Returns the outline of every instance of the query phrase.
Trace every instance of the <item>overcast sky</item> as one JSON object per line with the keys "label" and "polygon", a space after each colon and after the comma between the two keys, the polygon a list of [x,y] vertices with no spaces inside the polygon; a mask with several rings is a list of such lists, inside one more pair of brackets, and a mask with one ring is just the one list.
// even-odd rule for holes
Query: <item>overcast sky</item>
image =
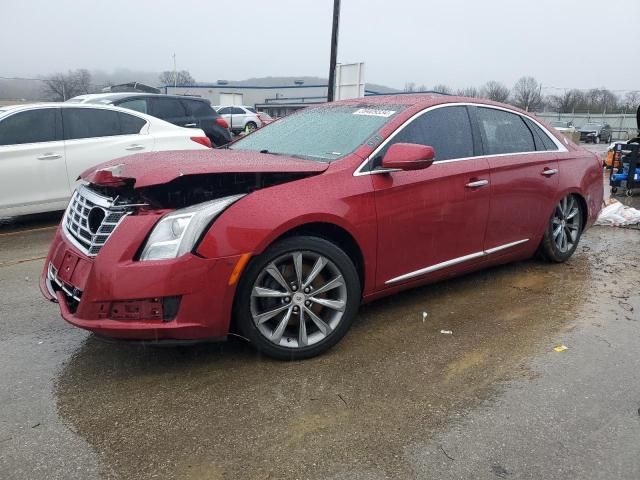
{"label": "overcast sky", "polygon": [[[367,81],[402,89],[406,81],[428,86],[443,83],[456,88],[497,80],[511,86],[522,75],[532,75],[546,87],[590,88],[603,86],[615,90],[640,90],[640,63],[635,59],[639,42],[640,0],[392,0],[342,0],[338,61],[365,61]],[[198,81],[235,80],[264,76],[327,76],[333,0],[156,0],[150,1],[98,0],[0,0],[0,46],[0,75],[31,76],[78,68],[112,70],[121,67],[149,72],[172,69],[172,54],[176,52],[178,69],[188,69]],[[624,67],[615,68],[614,59],[629,61]]]}

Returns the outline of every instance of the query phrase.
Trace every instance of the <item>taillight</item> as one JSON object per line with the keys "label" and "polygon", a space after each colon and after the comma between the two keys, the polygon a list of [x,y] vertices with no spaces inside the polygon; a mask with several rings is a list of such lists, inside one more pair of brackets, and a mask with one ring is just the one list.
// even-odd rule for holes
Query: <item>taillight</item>
{"label": "taillight", "polygon": [[216,118],[215,122],[220,126],[226,129],[230,127],[229,126],[225,119],[221,117],[217,118]]}
{"label": "taillight", "polygon": [[192,142],[193,141],[209,148],[213,148],[211,142],[209,138],[205,136],[206,137],[191,137]]}

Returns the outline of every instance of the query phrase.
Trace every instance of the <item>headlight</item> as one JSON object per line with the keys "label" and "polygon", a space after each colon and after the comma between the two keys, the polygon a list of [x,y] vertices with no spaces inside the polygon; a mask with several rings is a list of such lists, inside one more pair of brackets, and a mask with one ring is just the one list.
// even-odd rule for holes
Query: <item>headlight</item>
{"label": "headlight", "polygon": [[192,250],[205,229],[221,212],[245,194],[241,194],[222,198],[174,211],[165,215],[154,227],[143,249],[140,260],[156,260],[176,258]]}

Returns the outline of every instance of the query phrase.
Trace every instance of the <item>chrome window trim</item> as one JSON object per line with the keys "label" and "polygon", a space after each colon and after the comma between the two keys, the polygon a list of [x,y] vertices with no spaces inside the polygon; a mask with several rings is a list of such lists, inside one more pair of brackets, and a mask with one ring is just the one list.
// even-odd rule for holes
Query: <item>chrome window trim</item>
{"label": "chrome window trim", "polygon": [[393,172],[399,169],[379,169],[371,171],[361,171],[396,135],[417,118],[427,113],[436,109],[457,106],[472,106],[484,108],[489,108],[508,112],[530,120],[539,127],[553,142],[556,146],[557,150],[549,150],[518,152],[513,152],[501,154],[487,155],[481,155],[437,161],[433,163],[434,166],[441,164],[476,159],[514,155],[521,155],[544,154],[551,152],[567,152],[568,150],[563,143],[550,133],[548,129],[533,117],[524,115],[516,111],[503,107],[471,102],[452,102],[430,106],[414,114],[395,130],[360,164],[354,172],[352,176],[359,176]]}
{"label": "chrome window trim", "polygon": [[489,249],[463,256],[455,258],[436,264],[411,272],[401,275],[385,281],[385,286],[416,277],[471,260],[477,258],[484,257],[489,255],[512,247],[529,241],[529,239],[523,239],[513,242],[512,242]]}

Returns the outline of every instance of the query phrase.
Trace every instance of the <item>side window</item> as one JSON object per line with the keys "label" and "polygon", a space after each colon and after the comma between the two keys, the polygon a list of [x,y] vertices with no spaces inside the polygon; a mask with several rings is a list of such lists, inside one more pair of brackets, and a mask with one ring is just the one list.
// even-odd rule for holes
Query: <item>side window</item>
{"label": "side window", "polygon": [[134,99],[132,100],[125,101],[116,105],[119,107],[137,111],[141,113],[147,113],[147,103],[145,99]]}
{"label": "side window", "polygon": [[219,110],[218,109],[218,113],[221,115],[230,114],[232,113],[232,108],[230,107],[225,107]]}
{"label": "side window", "polygon": [[500,110],[489,108],[479,107],[477,110],[477,116],[483,136],[483,141],[485,153],[490,155],[510,153],[528,152],[536,150],[533,136],[531,132],[520,115]]}
{"label": "side window", "polygon": [[0,122],[0,145],[11,145],[56,141],[56,109],[48,108],[21,112],[11,115]]}
{"label": "side window", "polygon": [[251,107],[244,109],[254,114],[258,113],[257,112],[254,108],[250,108]]}
{"label": "side window", "polygon": [[162,119],[186,117],[186,113],[185,109],[181,102],[177,99],[163,98],[153,98],[153,115]]}
{"label": "side window", "polygon": [[439,161],[474,156],[473,138],[470,120],[466,108],[462,106],[438,108],[419,116],[398,133],[379,153],[374,160],[374,168],[379,166],[386,151],[393,143],[413,143],[431,146],[435,149],[435,161]]}
{"label": "side window", "polygon": [[529,119],[526,119],[526,123],[534,134],[536,146],[536,150],[541,151],[554,151],[559,150],[557,146],[553,141],[539,126]]}
{"label": "side window", "polygon": [[241,108],[236,107],[232,107],[231,110],[231,114],[236,115],[242,115],[247,113]]}
{"label": "side window", "polygon": [[210,117],[215,114],[212,108],[207,102],[194,100],[183,100],[186,106],[187,111],[192,115],[198,117]]}
{"label": "side window", "polygon": [[122,113],[118,113],[119,119],[120,119],[121,133],[125,135],[132,134],[139,134],[142,128],[146,125],[146,121],[140,118],[135,116]]}
{"label": "side window", "polygon": [[120,125],[118,112],[104,109],[80,108],[62,108],[63,115],[64,135],[65,140],[113,136],[120,134]]}

